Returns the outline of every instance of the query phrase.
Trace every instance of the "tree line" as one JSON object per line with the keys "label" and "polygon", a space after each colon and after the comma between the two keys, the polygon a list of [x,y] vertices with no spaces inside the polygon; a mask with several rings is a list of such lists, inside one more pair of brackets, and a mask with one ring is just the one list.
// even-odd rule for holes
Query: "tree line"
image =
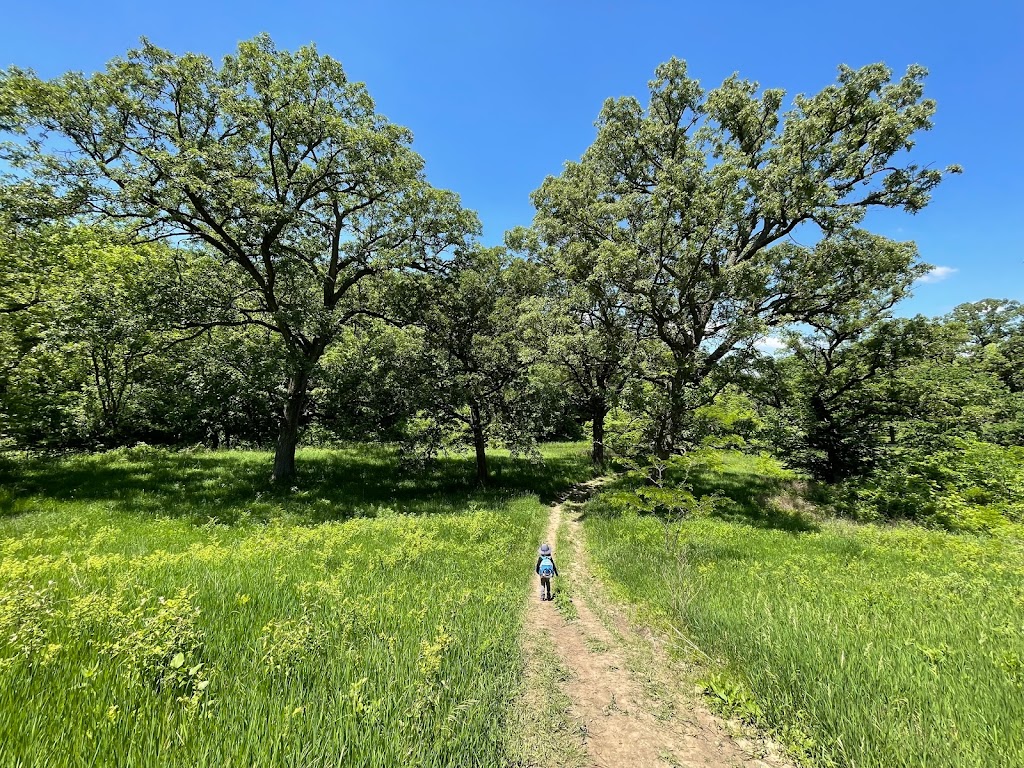
{"label": "tree line", "polygon": [[[912,449],[934,454],[967,439],[1005,450],[1021,445],[1022,313],[1019,302],[995,299],[963,306],[944,318],[898,318],[893,310],[926,271],[913,244],[887,239],[863,227],[871,208],[923,209],[940,180],[961,170],[911,162],[915,136],[931,127],[936,103],[924,97],[925,69],[913,65],[898,79],[882,64],[840,69],[836,82],[815,94],[792,96],[735,76],[706,91],[677,58],[657,67],[646,104],[631,96],[605,101],[592,146],[533,192],[534,221],[507,233],[504,248],[479,244],[479,219],[453,193],[430,186],[408,130],[379,116],[364,85],[350,81],[339,63],[309,46],[287,53],[260,35],[217,64],[201,54],[174,55],[146,41],[92,76],[71,72],[48,81],[15,66],[0,73],[0,128],[5,134],[0,233],[0,431],[9,446],[63,448],[137,442],[276,445],[273,477],[291,483],[298,439],[397,439],[419,458],[463,443],[476,449],[478,480],[487,482],[486,446],[501,443],[526,452],[536,440],[589,434],[595,464],[617,454],[666,460],[714,439],[767,448],[831,484],[873,476]],[[765,338],[779,338],[783,352],[765,352]]]}

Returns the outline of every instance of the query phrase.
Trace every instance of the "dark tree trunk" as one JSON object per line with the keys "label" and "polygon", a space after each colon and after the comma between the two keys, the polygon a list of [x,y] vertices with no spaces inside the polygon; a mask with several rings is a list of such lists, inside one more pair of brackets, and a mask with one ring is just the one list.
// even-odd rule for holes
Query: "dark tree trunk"
{"label": "dark tree trunk", "polygon": [[673,373],[667,389],[667,408],[659,425],[659,430],[654,452],[659,459],[666,460],[676,452],[684,442],[683,429],[692,416],[692,405],[688,400],[689,388],[696,379],[688,366],[678,363],[679,369]]}
{"label": "dark tree trunk", "polygon": [[655,437],[655,443],[653,447],[653,452],[656,457],[663,461],[667,460],[672,454],[675,446],[674,433],[674,428],[675,421],[673,417],[674,409],[671,405],[667,411],[657,415],[657,431]]}
{"label": "dark tree trunk", "polygon": [[486,440],[479,408],[475,405],[471,405],[471,426],[473,434],[476,459],[476,476],[477,480],[480,485],[487,485],[489,477],[486,454]]}
{"label": "dark tree trunk", "polygon": [[[808,436],[808,445],[824,453],[824,461],[820,473],[820,479],[828,483],[837,483],[855,475],[864,469],[866,463],[863,458],[851,450],[845,437],[850,433],[850,427],[844,428],[842,424],[837,422],[829,403],[818,393],[811,396],[811,407],[817,423]],[[868,439],[868,435],[864,434],[863,439]]]}
{"label": "dark tree trunk", "polygon": [[604,470],[606,462],[604,438],[605,440],[605,420],[608,410],[606,402],[603,398],[595,398],[592,402],[592,448],[591,455],[592,463],[598,468]]}
{"label": "dark tree trunk", "polygon": [[839,468],[841,460],[831,412],[827,405],[820,395],[814,394],[811,398],[811,407],[817,424],[808,436],[808,444],[824,453],[824,462],[819,471],[820,478],[829,484],[839,481],[841,473]]}
{"label": "dark tree trunk", "polygon": [[280,424],[273,467],[272,482],[276,483],[293,482],[296,476],[295,455],[301,418],[307,396],[310,371],[315,360],[311,362],[304,361],[289,378],[287,386],[287,394]]}

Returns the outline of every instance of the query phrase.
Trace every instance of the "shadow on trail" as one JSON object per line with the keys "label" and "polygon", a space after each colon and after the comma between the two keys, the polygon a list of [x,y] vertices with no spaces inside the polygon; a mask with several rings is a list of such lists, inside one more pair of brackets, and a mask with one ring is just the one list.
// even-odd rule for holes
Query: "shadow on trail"
{"label": "shadow on trail", "polygon": [[224,524],[269,520],[284,514],[303,522],[314,523],[392,512],[421,515],[463,511],[477,505],[498,510],[523,494],[536,494],[546,503],[591,474],[585,452],[563,449],[541,461],[489,455],[493,476],[491,484],[483,489],[475,483],[473,457],[456,456],[438,457],[422,469],[402,465],[394,448],[377,445],[363,445],[344,448],[301,450],[297,457],[298,478],[292,488],[270,483],[271,453],[254,451],[178,452],[148,448],[122,449],[105,453],[54,459],[35,458],[0,464],[0,485],[8,490],[0,507],[0,518],[20,515],[36,506],[31,500],[102,503],[111,510],[144,515],[187,518],[199,523],[212,520]]}

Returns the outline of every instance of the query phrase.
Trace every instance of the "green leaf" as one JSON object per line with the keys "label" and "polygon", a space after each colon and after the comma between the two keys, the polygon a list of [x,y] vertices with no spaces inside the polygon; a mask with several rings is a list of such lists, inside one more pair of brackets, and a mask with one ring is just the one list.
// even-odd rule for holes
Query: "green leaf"
{"label": "green leaf", "polygon": [[172,659],[170,663],[171,668],[176,669],[180,668],[184,664],[185,658],[183,652],[178,652]]}

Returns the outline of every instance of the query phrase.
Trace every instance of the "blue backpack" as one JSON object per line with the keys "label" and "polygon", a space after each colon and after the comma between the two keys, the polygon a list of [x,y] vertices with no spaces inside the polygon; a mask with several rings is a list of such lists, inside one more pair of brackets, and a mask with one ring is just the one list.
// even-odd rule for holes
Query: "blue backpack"
{"label": "blue backpack", "polygon": [[554,566],[552,558],[549,556],[542,556],[539,567],[539,574],[543,577],[550,577],[554,575]]}

